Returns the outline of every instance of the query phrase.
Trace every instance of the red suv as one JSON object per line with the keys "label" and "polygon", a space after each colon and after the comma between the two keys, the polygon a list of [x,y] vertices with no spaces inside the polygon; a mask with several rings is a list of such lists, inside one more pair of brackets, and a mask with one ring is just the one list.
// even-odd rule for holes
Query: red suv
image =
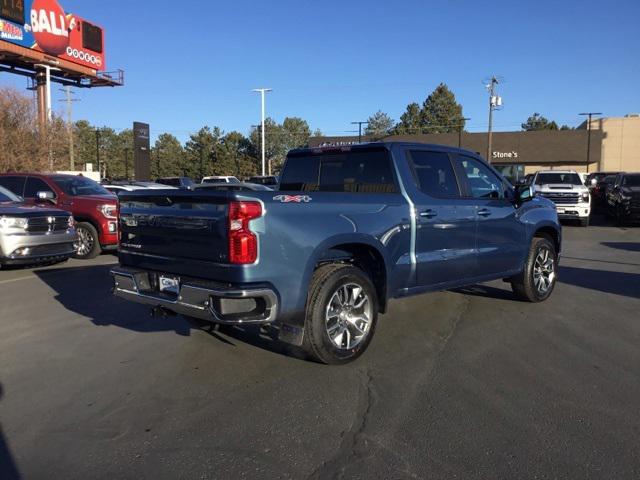
{"label": "red suv", "polygon": [[95,258],[103,250],[117,249],[118,240],[117,223],[117,197],[112,194],[96,182],[86,177],[60,174],[37,174],[9,173],[0,175],[0,185],[14,193],[24,198],[25,202],[33,204],[49,202],[62,209],[71,213],[75,219],[78,238],[76,258],[85,259]]}

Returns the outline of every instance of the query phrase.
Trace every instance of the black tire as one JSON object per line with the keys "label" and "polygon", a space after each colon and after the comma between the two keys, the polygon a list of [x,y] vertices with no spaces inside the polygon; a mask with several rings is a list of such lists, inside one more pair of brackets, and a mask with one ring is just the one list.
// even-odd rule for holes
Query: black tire
{"label": "black tire", "polygon": [[619,227],[624,227],[625,225],[625,218],[623,213],[622,208],[619,204],[618,206],[617,204],[615,214],[616,225]]}
{"label": "black tire", "polygon": [[589,217],[585,218],[581,218],[580,220],[580,223],[581,227],[588,227],[589,225]]}
{"label": "black tire", "polygon": [[[534,237],[532,241],[529,253],[522,273],[511,279],[511,285],[514,293],[520,300],[531,302],[540,302],[546,300],[551,294],[555,286],[557,279],[557,254],[554,243],[549,239],[545,237]],[[541,290],[534,277],[534,269],[538,269],[537,261],[540,254],[546,250],[548,253],[548,257],[551,262],[552,272],[542,273],[542,282],[550,281],[546,289]]]}
{"label": "black tire", "polygon": [[73,258],[86,260],[87,259],[92,259],[100,255],[102,250],[100,245],[98,232],[93,225],[87,222],[78,222],[76,225],[76,230],[78,234],[77,251]]}
{"label": "black tire", "polygon": [[[376,290],[367,274],[354,266],[342,264],[330,264],[319,267],[315,272],[310,285],[306,310],[303,348],[310,357],[321,363],[338,365],[350,362],[359,357],[368,347],[374,334],[378,315],[378,300]],[[328,330],[332,330],[337,333],[332,339]],[[364,302],[362,307],[355,308],[360,302]],[[357,293],[356,287],[360,287],[361,291]],[[357,332],[365,332],[358,337]],[[345,304],[340,303],[342,297]],[[368,317],[368,323],[363,321]],[[336,305],[337,309],[330,309]],[[351,302],[351,296],[355,297]],[[331,312],[335,313],[332,317]]]}

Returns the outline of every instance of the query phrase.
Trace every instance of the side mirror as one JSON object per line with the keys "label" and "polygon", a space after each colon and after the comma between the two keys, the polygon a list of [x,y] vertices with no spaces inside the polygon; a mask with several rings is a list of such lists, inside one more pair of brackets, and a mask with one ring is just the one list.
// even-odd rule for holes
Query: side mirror
{"label": "side mirror", "polygon": [[37,199],[41,201],[49,201],[53,202],[54,200],[54,196],[53,192],[49,191],[41,191],[37,192]]}
{"label": "side mirror", "polygon": [[533,187],[529,185],[519,185],[516,189],[516,199],[519,204],[530,201],[534,198],[535,194]]}

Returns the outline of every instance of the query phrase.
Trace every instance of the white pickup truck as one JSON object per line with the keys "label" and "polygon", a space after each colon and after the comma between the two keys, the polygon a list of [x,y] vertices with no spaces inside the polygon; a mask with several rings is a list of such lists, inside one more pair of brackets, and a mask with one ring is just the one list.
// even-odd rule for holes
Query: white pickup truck
{"label": "white pickup truck", "polygon": [[581,225],[585,227],[589,226],[589,220],[591,205],[590,193],[577,172],[568,170],[546,170],[537,172],[534,177],[532,183],[537,194],[550,200],[555,204],[559,219],[568,219],[579,220]]}

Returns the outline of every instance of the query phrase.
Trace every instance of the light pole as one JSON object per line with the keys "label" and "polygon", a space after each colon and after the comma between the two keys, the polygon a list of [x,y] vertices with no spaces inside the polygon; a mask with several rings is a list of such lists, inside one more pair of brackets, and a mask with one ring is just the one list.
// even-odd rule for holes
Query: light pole
{"label": "light pole", "polygon": [[367,125],[370,123],[367,121],[353,121],[355,122],[351,122],[351,124],[355,125],[357,124],[359,128],[359,138],[358,143],[361,143],[362,133],[362,126],[363,124]]}
{"label": "light pole", "polygon": [[587,127],[588,134],[587,145],[587,164],[586,162],[587,173],[589,173],[590,159],[591,132],[591,124],[592,116],[597,115],[602,115],[602,112],[586,112],[578,114],[581,116],[588,116]]}
{"label": "light pole", "polygon": [[265,133],[265,94],[273,90],[269,88],[258,88],[251,91],[256,92],[260,92],[261,96],[261,121],[262,153],[262,176],[265,176],[265,158],[266,154]]}

